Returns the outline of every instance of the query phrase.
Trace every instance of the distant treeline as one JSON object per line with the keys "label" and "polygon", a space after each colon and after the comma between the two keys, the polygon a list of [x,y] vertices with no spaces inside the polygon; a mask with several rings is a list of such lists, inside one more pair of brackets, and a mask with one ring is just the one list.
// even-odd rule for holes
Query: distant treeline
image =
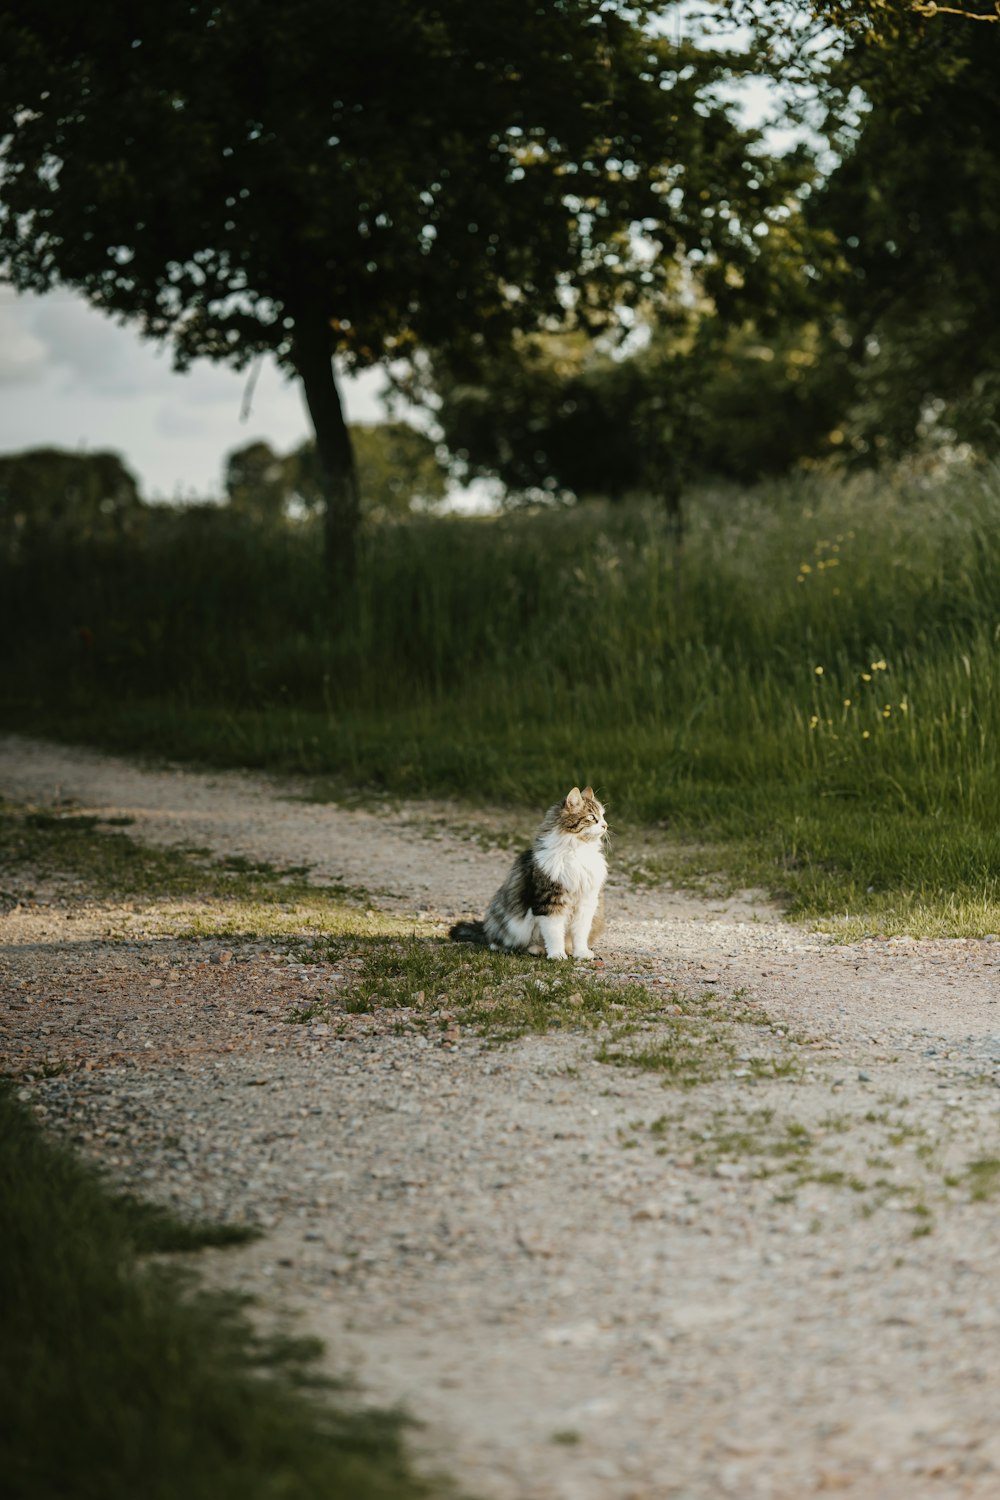
{"label": "distant treeline", "polygon": [[[0,455],[0,547],[9,556],[24,547],[72,539],[125,537],[147,524],[149,509],[136,478],[118,453],[111,451],[68,451],[51,446]],[[431,439],[405,422],[388,422],[351,429],[367,518],[378,520],[436,506],[446,496],[447,475]],[[286,455],[279,454],[266,442],[257,440],[231,452],[224,461],[220,494],[203,496],[201,504],[224,505],[261,525],[317,514],[323,503],[314,442],[308,440]]]}

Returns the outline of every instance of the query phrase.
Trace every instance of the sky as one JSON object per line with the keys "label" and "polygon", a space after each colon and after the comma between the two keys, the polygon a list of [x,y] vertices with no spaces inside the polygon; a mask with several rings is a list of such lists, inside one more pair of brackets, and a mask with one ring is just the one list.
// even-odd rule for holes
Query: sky
{"label": "sky", "polygon": [[[280,452],[288,451],[312,433],[297,382],[287,379],[269,359],[257,378],[249,419],[240,421],[248,375],[201,359],[185,374],[173,372],[170,350],[140,339],[133,328],[117,324],[68,289],[37,297],[0,285],[0,454],[41,446],[54,446],[74,451],[114,450],[136,476],[145,499],[214,498],[222,493],[222,465],[228,451],[262,438]],[[382,376],[376,370],[342,384],[349,421],[374,422],[385,416],[379,398]]]}

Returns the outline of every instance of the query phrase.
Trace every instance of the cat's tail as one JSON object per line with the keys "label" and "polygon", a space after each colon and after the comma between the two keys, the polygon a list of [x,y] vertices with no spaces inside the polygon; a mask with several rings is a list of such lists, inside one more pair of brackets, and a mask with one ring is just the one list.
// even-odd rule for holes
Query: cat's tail
{"label": "cat's tail", "polygon": [[454,941],[487,946],[488,942],[484,923],[481,919],[473,921],[460,921],[453,925],[448,936]]}

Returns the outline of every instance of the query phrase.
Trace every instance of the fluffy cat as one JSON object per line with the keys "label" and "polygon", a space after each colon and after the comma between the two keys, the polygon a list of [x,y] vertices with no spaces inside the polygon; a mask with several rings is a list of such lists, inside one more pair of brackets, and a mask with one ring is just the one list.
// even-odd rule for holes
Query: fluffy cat
{"label": "fluffy cat", "polygon": [[550,959],[593,958],[591,945],[604,929],[602,890],[608,871],[602,847],[607,831],[603,807],[589,786],[582,791],[576,786],[546,813],[531,848],[522,852],[491,902],[482,921],[460,921],[449,931],[451,939],[511,951],[545,954]]}

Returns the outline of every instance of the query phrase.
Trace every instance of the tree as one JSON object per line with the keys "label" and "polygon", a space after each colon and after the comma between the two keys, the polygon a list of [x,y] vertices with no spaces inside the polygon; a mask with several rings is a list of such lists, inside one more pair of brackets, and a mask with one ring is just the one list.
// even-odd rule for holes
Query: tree
{"label": "tree", "polygon": [[939,3],[935,0],[813,0],[810,9],[823,27],[832,25],[846,36],[870,40],[880,45],[891,44],[919,18],[924,20],[951,17],[994,24],[1000,21],[1000,5],[997,0],[970,0],[960,4]]}
{"label": "tree", "polygon": [[627,361],[616,367],[583,334],[531,336],[478,361],[476,368],[457,376],[441,361],[434,368],[431,379],[439,400],[435,414],[457,473],[463,481],[482,476],[496,477],[509,495],[562,499],[602,494],[615,498],[638,487],[640,463],[632,430],[636,390],[634,361]]}
{"label": "tree", "polygon": [[383,520],[408,514],[414,509],[432,509],[444,499],[447,491],[447,473],[438,458],[435,443],[425,434],[404,421],[388,421],[383,423],[352,426],[351,431],[365,513],[374,520]]}
{"label": "tree", "polygon": [[996,451],[1000,422],[1000,287],[994,270],[1000,258],[1000,26],[974,26],[962,18],[923,19],[912,14],[897,16],[894,31],[852,44],[832,69],[831,80],[843,93],[862,88],[868,105],[841,138],[842,160],[810,207],[813,220],[835,231],[841,251],[840,270],[827,277],[830,304],[838,297],[853,340],[857,392],[847,421],[856,450],[862,457],[899,456],[935,431]]}
{"label": "tree", "polygon": [[807,235],[830,243],[813,267],[815,302],[812,315],[837,342],[846,335],[847,358],[833,351],[842,368],[840,421],[848,451],[859,461],[899,457],[930,440],[942,445],[963,439],[995,452],[1000,434],[1000,292],[993,268],[1000,250],[1000,106],[996,86],[1000,56],[1000,11],[995,0],[963,0],[955,5],[937,5],[931,0],[792,0],[790,5],[726,0],[736,15],[754,27],[759,44],[803,90],[803,115],[827,139],[832,167],[803,204]]}
{"label": "tree", "polygon": [[233,509],[261,522],[272,523],[284,518],[289,492],[287,462],[278,456],[266,441],[257,440],[231,452],[226,459],[224,474],[224,484],[228,500]]}
{"label": "tree", "polygon": [[[395,421],[349,427],[360,482],[359,486],[365,518],[377,521],[408,514],[414,508],[432,508],[445,498],[448,475],[438,458],[434,441],[405,422]],[[225,487],[230,507],[264,525],[287,520],[296,505],[310,514],[322,514],[324,503],[322,472],[315,443],[309,439],[284,457],[276,453],[266,441],[258,440],[228,454],[225,464]]]}
{"label": "tree", "polygon": [[[363,509],[366,518],[378,521],[407,514],[414,508],[432,508],[445,498],[448,476],[437,456],[436,445],[423,433],[401,420],[381,423],[350,426],[350,433],[357,466]],[[284,460],[289,500],[295,500],[309,512],[322,510],[323,500],[320,468],[315,443],[307,440]]]}
{"label": "tree", "polygon": [[639,0],[494,0],[482,5],[463,0],[370,0],[355,6],[327,0],[161,0],[155,7],[82,7],[73,0],[8,0],[0,14],[0,138],[3,142],[0,275],[22,289],[42,291],[63,282],[150,337],[171,341],[179,368],[202,355],[242,367],[266,352],[301,379],[317,438],[331,569],[349,579],[360,510],[355,467],[331,361],[348,371],[381,362],[416,362],[423,347],[447,351],[455,364],[537,330],[574,324],[593,334],[628,309],[671,291],[684,255],[696,255],[707,292],[722,301],[759,275],[760,237],[781,211],[790,164],[769,162],[753,133],[737,128],[711,87],[740,60],[670,40],[651,23],[662,7]]}
{"label": "tree", "polygon": [[135,478],[115,452],[69,452],[53,448],[40,448],[0,456],[0,533],[9,552],[14,553],[22,544],[43,541],[120,535],[134,526],[145,511]]}
{"label": "tree", "polygon": [[[438,381],[442,397],[437,416],[464,473],[496,475],[511,494],[563,498],[605,497],[615,500],[639,493],[659,498],[677,518],[682,492],[692,479],[723,477],[745,482],[786,471],[802,460],[830,453],[830,438],[849,390],[844,349],[814,322],[769,326],[765,337],[752,323],[728,329],[705,311],[690,307],[686,316],[656,325],[646,345],[626,359],[614,359],[579,341],[533,340],[516,361],[509,356],[484,367],[477,383]],[[595,429],[608,436],[597,446],[591,439]]]}

